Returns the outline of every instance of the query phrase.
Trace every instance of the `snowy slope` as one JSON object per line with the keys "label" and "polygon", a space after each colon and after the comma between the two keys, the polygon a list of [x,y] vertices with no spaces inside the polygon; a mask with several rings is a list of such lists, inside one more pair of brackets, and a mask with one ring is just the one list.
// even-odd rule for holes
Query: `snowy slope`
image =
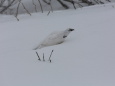
{"label": "snowy slope", "polygon": [[[115,4],[107,4],[105,5],[98,5],[75,10],[59,11],[54,12],[47,16],[47,12],[34,14],[30,17],[29,15],[20,15],[19,17],[20,21],[19,22],[12,16],[8,16],[0,15],[0,86],[115,86],[115,52],[114,54],[115,48]],[[60,30],[64,30],[69,27],[76,29],[71,33],[63,44],[48,47],[41,49],[37,50],[41,58],[43,53],[45,53],[45,62],[39,61],[34,50],[31,49],[38,44],[52,32]],[[51,58],[52,62],[51,64],[48,60],[52,49],[54,51]]]}

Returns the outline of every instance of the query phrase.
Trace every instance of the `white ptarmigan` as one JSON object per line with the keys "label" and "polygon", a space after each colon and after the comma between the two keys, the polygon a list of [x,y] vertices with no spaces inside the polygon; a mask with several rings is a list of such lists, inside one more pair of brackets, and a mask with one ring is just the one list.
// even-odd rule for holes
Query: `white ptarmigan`
{"label": "white ptarmigan", "polygon": [[44,40],[35,48],[34,49],[34,50],[43,48],[44,47],[55,45],[63,43],[65,39],[69,34],[71,32],[75,30],[71,28],[69,28],[63,31],[55,32],[52,33]]}

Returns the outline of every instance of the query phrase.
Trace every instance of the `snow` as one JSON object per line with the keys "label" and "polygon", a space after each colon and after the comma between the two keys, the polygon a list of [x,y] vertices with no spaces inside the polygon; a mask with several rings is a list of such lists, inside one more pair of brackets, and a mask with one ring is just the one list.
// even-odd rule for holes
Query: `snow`
{"label": "snow", "polygon": [[[115,48],[115,12],[114,3],[111,4],[99,5],[88,7],[80,8],[76,10],[56,11],[47,16],[48,12],[40,13],[33,13],[31,17],[29,15],[25,14],[19,16],[20,21],[19,22],[12,16],[0,15],[0,46],[0,86],[115,86],[115,52],[114,54]],[[69,27],[76,29],[71,33],[63,44],[48,47],[38,50],[37,50],[42,60],[42,56],[44,52],[46,62],[39,61],[36,54],[34,50],[32,50],[36,44],[37,44],[42,40],[50,33],[57,30],[64,30]],[[52,49],[54,51],[51,58],[52,62],[50,63],[48,60]]]}

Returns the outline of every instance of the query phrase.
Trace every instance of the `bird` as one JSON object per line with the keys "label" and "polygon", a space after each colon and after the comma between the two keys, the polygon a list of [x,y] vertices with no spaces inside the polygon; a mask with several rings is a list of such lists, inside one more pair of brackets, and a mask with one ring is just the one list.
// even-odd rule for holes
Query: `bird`
{"label": "bird", "polygon": [[40,49],[48,46],[51,46],[63,43],[69,34],[71,32],[75,30],[71,28],[67,28],[66,30],[55,32],[53,32],[42,41],[38,46],[33,49],[34,50]]}

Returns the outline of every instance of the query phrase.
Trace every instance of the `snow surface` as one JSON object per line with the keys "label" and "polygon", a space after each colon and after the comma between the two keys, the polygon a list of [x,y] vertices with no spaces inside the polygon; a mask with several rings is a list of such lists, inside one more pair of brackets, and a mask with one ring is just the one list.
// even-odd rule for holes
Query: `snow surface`
{"label": "snow surface", "polygon": [[[85,7],[81,9],[74,10],[58,11],[54,12],[47,16],[47,12],[41,13],[34,13],[31,17],[28,15],[19,15],[20,22],[16,21],[15,17],[12,16],[0,15],[0,86],[115,86],[115,4],[98,5],[89,7]],[[37,55],[33,49],[33,47],[46,37],[50,33],[57,30],[64,30],[69,27],[76,29],[71,33],[63,44],[53,46],[44,48],[37,51],[42,59],[43,52],[45,55],[45,62],[41,61],[38,61]],[[49,57],[52,49],[54,51],[51,58],[52,62],[51,64],[48,60]]]}

